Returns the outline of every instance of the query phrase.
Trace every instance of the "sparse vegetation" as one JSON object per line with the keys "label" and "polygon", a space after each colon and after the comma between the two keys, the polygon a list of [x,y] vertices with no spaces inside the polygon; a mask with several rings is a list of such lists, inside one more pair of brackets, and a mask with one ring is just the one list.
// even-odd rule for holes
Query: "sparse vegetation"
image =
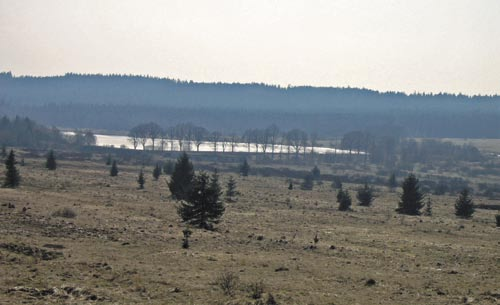
{"label": "sparse vegetation", "polygon": [[256,281],[248,284],[246,289],[247,289],[248,292],[250,297],[251,298],[256,300],[261,298],[263,293],[264,293],[265,287],[263,281]]}
{"label": "sparse vegetation", "polygon": [[74,218],[78,215],[77,214],[73,209],[66,207],[54,211],[51,215],[54,217],[70,218]]}
{"label": "sparse vegetation", "polygon": [[[477,289],[469,294],[480,303],[492,297],[483,291],[494,291],[498,278],[490,266],[495,264],[496,231],[494,218],[497,213],[494,202],[476,194],[483,205],[474,216],[475,220],[457,235],[454,211],[455,197],[433,195],[433,218],[395,217],[394,206],[400,198],[385,188],[388,172],[381,172],[378,180],[356,177],[352,165],[337,164],[334,168],[321,169],[326,180],[332,171],[345,182],[343,191],[363,189],[365,181],[376,181],[378,186],[376,207],[351,213],[337,212],[337,204],[331,205],[335,194],[329,187],[317,187],[312,191],[287,191],[291,179],[299,179],[311,169],[309,164],[296,166],[296,176],[251,176],[238,182],[238,190],[243,195],[224,212],[223,221],[212,231],[183,232],[189,222],[180,223],[175,207],[180,205],[165,193],[165,183],[152,184],[140,193],[136,192],[138,165],[153,166],[159,159],[142,159],[143,152],[134,152],[142,158],[138,161],[114,151],[113,155],[120,159],[120,178],[115,180],[97,175],[104,167],[103,161],[108,152],[88,160],[75,160],[79,155],[65,152],[64,166],[59,175],[47,175],[44,167],[45,157],[35,157],[28,151],[23,151],[27,165],[21,174],[27,179],[21,190],[2,190],[0,206],[0,227],[3,243],[25,244],[25,248],[61,249],[61,254],[49,265],[39,263],[35,266],[16,252],[0,248],[1,256],[9,266],[0,277],[0,284],[7,289],[24,286],[32,287],[33,279],[77,277],[81,274],[91,274],[74,283],[79,286],[95,288],[95,294],[107,297],[103,302],[141,302],[148,293],[152,303],[182,304],[192,302],[197,304],[230,302],[267,304],[271,292],[280,303],[327,304],[333,300],[327,295],[332,288],[339,292],[334,302],[369,304],[372,299],[384,299],[389,304],[413,304],[415,294],[422,290],[422,285],[410,283],[404,276],[410,269],[412,280],[424,282],[430,278],[428,266],[450,271],[443,272],[433,281],[443,294],[431,293],[423,294],[416,304],[439,303],[453,303],[460,292],[469,287]],[[219,286],[211,286],[209,281],[227,267],[233,268],[243,285],[235,285],[232,296],[223,294]],[[227,182],[238,162],[226,164],[220,158],[217,166],[221,169],[216,180]],[[0,294],[0,303],[7,300],[17,303],[28,300],[29,296],[20,291]],[[64,207],[70,208],[78,213],[76,218],[61,218],[51,213]],[[313,283],[331,280],[331,270],[339,271],[343,281],[334,281],[326,287]],[[127,278],[133,288],[117,286],[111,290],[106,286],[120,278]],[[370,290],[370,295],[341,293],[353,287]],[[213,169],[213,161],[205,161],[198,155],[199,168]],[[485,274],[485,280],[478,286],[473,274]],[[467,254],[470,249],[482,264],[475,264]],[[403,252],[418,258],[410,265]],[[408,293],[394,295],[403,283]],[[381,269],[373,260],[391,262]],[[54,301],[54,297],[44,296],[39,301],[47,303]],[[259,283],[262,278],[266,283],[263,294]],[[252,294],[248,286],[255,284],[256,294]],[[255,170],[269,165],[255,164]],[[311,286],[320,293],[310,294]],[[308,282],[313,274],[316,282]],[[109,249],[119,249],[121,255]],[[212,176],[208,175],[208,188]]]}
{"label": "sparse vegetation", "polygon": [[225,295],[232,296],[234,295],[238,285],[239,285],[239,278],[235,273],[231,272],[223,272],[216,278],[215,282],[220,289],[222,290]]}

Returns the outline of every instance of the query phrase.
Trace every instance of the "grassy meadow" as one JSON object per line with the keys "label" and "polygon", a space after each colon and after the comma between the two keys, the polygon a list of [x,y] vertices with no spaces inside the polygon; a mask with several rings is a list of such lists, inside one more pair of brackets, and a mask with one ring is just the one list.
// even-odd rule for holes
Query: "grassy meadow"
{"label": "grassy meadow", "polygon": [[[495,210],[477,209],[472,219],[465,220],[454,217],[455,196],[443,195],[433,196],[433,216],[406,216],[395,213],[400,189],[393,192],[382,186],[376,186],[376,199],[371,207],[356,206],[355,191],[360,185],[344,184],[353,199],[353,212],[339,212],[330,180],[315,186],[312,191],[300,191],[298,179],[290,191],[286,178],[257,176],[241,177],[233,173],[239,193],[236,202],[226,202],[226,212],[214,231],[191,228],[190,248],[182,249],[183,231],[186,227],[176,213],[177,203],[170,198],[165,175],[153,182],[152,167],[145,167],[146,184],[144,190],[139,190],[136,182],[139,166],[120,163],[118,177],[109,177],[109,169],[100,158],[89,160],[63,160],[56,171],[47,171],[44,167],[45,158],[26,156],[24,167],[19,167],[23,182],[18,189],[0,189],[0,304],[17,304],[268,304],[269,294],[280,304],[500,304],[500,229],[495,227]],[[235,283],[225,293],[220,285],[223,274]],[[474,196],[475,203],[495,205],[495,200]],[[223,187],[231,174],[222,170],[220,176]],[[323,173],[331,170],[320,166]]]}

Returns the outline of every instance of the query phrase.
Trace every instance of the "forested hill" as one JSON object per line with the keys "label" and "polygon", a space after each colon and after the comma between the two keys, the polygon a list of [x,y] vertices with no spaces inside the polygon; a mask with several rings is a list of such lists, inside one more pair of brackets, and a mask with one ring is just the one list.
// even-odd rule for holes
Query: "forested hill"
{"label": "forested hill", "polygon": [[0,99],[6,102],[30,104],[67,103],[111,105],[125,104],[173,106],[178,107],[196,107],[250,109],[308,110],[314,112],[341,108],[352,109],[358,106],[368,111],[379,110],[383,106],[392,108],[409,107],[452,107],[448,110],[456,111],[460,107],[470,105],[477,109],[490,106],[492,102],[500,103],[500,96],[489,97],[483,96],[470,97],[463,95],[440,94],[434,95],[424,95],[420,94],[408,95],[402,93],[390,92],[383,93],[367,89],[349,88],[315,87],[302,86],[285,88],[263,84],[215,83],[200,83],[161,78],[138,76],[112,75],[90,75],[70,74],[52,77],[14,77],[9,73],[0,73]]}
{"label": "forested hill", "polygon": [[[302,128],[329,134],[337,134],[355,129],[364,129],[382,125],[400,126],[408,135],[432,136],[499,137],[500,96],[471,96],[448,94],[407,94],[395,92],[380,92],[366,89],[298,86],[300,87],[283,87],[259,84],[200,83],[153,77],[117,75],[91,75],[69,74],[51,77],[15,77],[8,73],[0,73],[0,114],[27,115],[46,124],[53,124],[63,127],[80,127],[118,129],[125,130],[139,121],[155,121],[166,124],[173,124],[177,120],[205,122],[207,128],[218,129],[232,128],[238,131],[256,124],[281,123],[283,128]],[[114,114],[120,120],[110,117],[106,120],[101,117],[104,113]],[[467,131],[463,124],[474,124],[480,125]],[[463,125],[464,134],[454,129]],[[132,110],[135,118],[128,117]],[[415,122],[415,126],[403,126]]]}

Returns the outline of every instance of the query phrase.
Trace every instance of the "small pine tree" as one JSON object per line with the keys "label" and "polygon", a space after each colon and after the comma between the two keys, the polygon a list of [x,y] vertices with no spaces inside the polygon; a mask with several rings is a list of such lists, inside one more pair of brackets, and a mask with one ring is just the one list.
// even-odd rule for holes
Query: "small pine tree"
{"label": "small pine tree", "polygon": [[220,198],[221,194],[220,187],[217,180],[214,180],[214,174],[211,179],[207,174],[202,172],[194,177],[192,182],[192,186],[185,201],[181,201],[181,204],[178,208],[178,213],[184,222],[206,229],[212,229],[213,223],[217,223],[225,210],[224,206]]}
{"label": "small pine tree", "polygon": [[186,152],[183,152],[175,164],[174,169],[171,175],[170,181],[168,182],[168,186],[173,198],[180,200],[186,200],[188,197],[191,190],[194,176],[194,171],[193,166]]}
{"label": "small pine tree", "polygon": [[370,206],[374,199],[373,192],[372,188],[368,186],[365,182],[364,186],[357,191],[356,197],[360,206]]}
{"label": "small pine tree", "polygon": [[5,180],[2,187],[15,188],[20,185],[20,176],[18,171],[15,165],[16,164],[15,155],[13,150],[11,150],[5,162],[6,170],[5,176]]}
{"label": "small pine tree", "polygon": [[110,154],[108,154],[106,160],[105,164],[108,166],[112,164],[112,158]]}
{"label": "small pine tree", "polygon": [[237,185],[236,182],[232,176],[230,176],[228,181],[227,184],[226,197],[228,202],[233,202],[235,197],[237,193],[236,188]]}
{"label": "small pine tree", "polygon": [[397,186],[397,182],[396,178],[395,173],[392,173],[389,177],[387,183],[387,184],[391,192],[395,191],[394,190]]}
{"label": "small pine tree", "polygon": [[432,201],[429,195],[427,198],[427,200],[425,206],[424,212],[424,216],[432,216]]}
{"label": "small pine tree", "polygon": [[110,176],[114,177],[118,175],[118,169],[116,160],[113,160],[112,165],[110,171]]}
{"label": "small pine tree", "polygon": [[48,170],[56,170],[57,166],[54,153],[53,150],[50,150],[47,156],[46,164],[45,165]]}
{"label": "small pine tree", "polygon": [[314,166],[314,167],[311,171],[312,176],[314,180],[319,181],[321,178],[321,174],[320,169],[316,166]]}
{"label": "small pine tree", "polygon": [[347,190],[339,189],[338,193],[337,194],[337,201],[339,204],[338,210],[341,211],[349,211],[352,204],[352,201],[350,195]]}
{"label": "small pine tree", "polygon": [[301,189],[304,190],[312,190],[314,185],[314,180],[312,174],[307,174],[304,178],[304,180],[301,185]]}
{"label": "small pine tree", "polygon": [[174,169],[174,164],[171,160],[167,160],[169,161],[166,161],[163,167],[163,170],[164,174],[169,175],[171,175],[173,173]]}
{"label": "small pine tree", "polygon": [[1,154],[2,158],[6,158],[7,157],[7,153],[6,146],[4,144],[2,145]]}
{"label": "small pine tree", "polygon": [[475,211],[474,204],[469,194],[469,191],[465,188],[460,192],[459,196],[456,201],[455,206],[455,215],[462,218],[471,218],[473,214]]}
{"label": "small pine tree", "polygon": [[289,183],[288,190],[293,190],[293,183],[291,180]]}
{"label": "small pine tree", "polygon": [[154,170],[153,168],[153,172],[152,174],[155,181],[157,181],[158,180],[160,176],[162,171],[160,165],[157,163],[155,166]]}
{"label": "small pine tree", "polygon": [[137,181],[139,185],[139,189],[144,189],[145,180],[142,168],[139,173]]}
{"label": "small pine tree", "polygon": [[243,162],[240,167],[240,171],[241,175],[245,177],[248,176],[250,169],[250,167],[246,159],[246,157],[243,161]]}
{"label": "small pine tree", "polygon": [[398,213],[410,215],[420,215],[420,211],[423,206],[422,202],[424,197],[420,190],[419,181],[414,174],[410,174],[404,181],[402,185],[403,192],[400,199],[398,208],[396,210]]}
{"label": "small pine tree", "polygon": [[24,167],[25,165],[25,160],[23,157],[20,162],[20,166]]}

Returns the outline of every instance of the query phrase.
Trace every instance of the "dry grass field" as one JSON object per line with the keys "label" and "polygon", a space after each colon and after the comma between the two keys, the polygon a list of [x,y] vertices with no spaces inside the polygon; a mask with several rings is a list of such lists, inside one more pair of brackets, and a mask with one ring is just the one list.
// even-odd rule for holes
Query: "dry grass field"
{"label": "dry grass field", "polygon": [[[227,203],[225,216],[214,232],[192,228],[189,250],[181,248],[184,228],[176,212],[176,203],[170,199],[164,175],[156,183],[151,176],[151,168],[146,168],[145,190],[138,190],[136,180],[139,167],[120,165],[119,177],[110,177],[108,168],[100,161],[62,161],[55,172],[46,171],[43,166],[45,159],[26,159],[26,166],[21,167],[22,185],[17,189],[0,189],[0,304],[265,304],[270,293],[279,304],[500,304],[500,229],[495,227],[495,211],[477,210],[472,220],[457,219],[454,215],[454,196],[434,196],[434,215],[414,217],[398,215],[395,210],[399,195],[380,187],[372,207],[353,206],[353,212],[341,212],[336,210],[335,193],[327,182],[311,191],[289,190],[285,179],[269,177],[236,177],[240,194],[236,203]],[[232,295],[225,295],[216,280],[224,273],[232,273],[238,281]],[[248,288],[261,281],[264,289],[261,299],[253,299]],[[56,217],[51,214],[63,208],[69,208],[77,213],[75,218]],[[354,199],[356,185],[346,185]],[[230,175],[223,173],[220,180],[225,183]],[[487,199],[475,198],[477,203],[488,203]],[[315,247],[313,241],[316,234],[319,240]]]}

